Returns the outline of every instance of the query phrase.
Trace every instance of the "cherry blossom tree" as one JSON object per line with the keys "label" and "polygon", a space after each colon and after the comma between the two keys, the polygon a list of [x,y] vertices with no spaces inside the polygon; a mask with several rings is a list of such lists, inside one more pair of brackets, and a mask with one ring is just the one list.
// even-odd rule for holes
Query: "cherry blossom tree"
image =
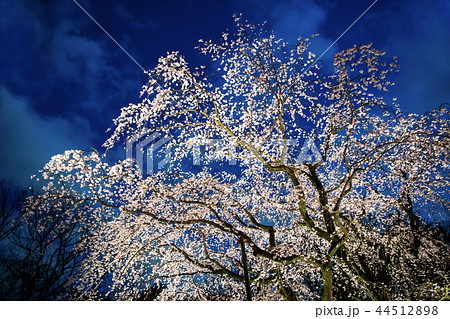
{"label": "cherry blossom tree", "polygon": [[[44,193],[32,199],[35,205],[62,198],[87,206],[83,213],[65,212],[64,223],[91,226],[91,235],[78,248],[87,252],[82,275],[77,285],[84,298],[94,298],[100,287],[107,285],[108,293],[122,299],[134,298],[154,284],[161,283],[166,287],[157,298],[164,299],[211,299],[213,294],[227,299],[290,300],[333,300],[333,287],[345,278],[345,286],[360,298],[376,299],[368,267],[363,268],[359,256],[363,247],[373,257],[381,246],[390,248],[388,232],[400,218],[415,234],[420,222],[418,206],[427,201],[448,201],[448,111],[442,108],[426,116],[402,114],[397,105],[384,101],[383,94],[391,85],[389,73],[397,70],[395,59],[386,58],[384,53],[367,45],[354,46],[335,55],[333,72],[321,68],[308,48],[310,40],[301,38],[291,46],[258,26],[249,25],[238,16],[236,35],[223,34],[221,43],[200,41],[199,52],[211,57],[214,73],[203,67],[191,69],[178,51],[161,58],[141,92],[142,102],[124,107],[115,122],[114,130],[104,146],[108,150],[145,132],[173,134],[169,145],[175,152],[167,169],[147,177],[130,159],[111,164],[97,152],[72,150],[53,157],[43,170]],[[209,166],[197,173],[186,170],[184,164],[198,148],[211,140],[220,140],[222,144],[206,147],[202,160],[207,165],[219,157],[234,158],[240,170],[235,174]],[[303,156],[304,148],[313,152],[317,156]]]}
{"label": "cherry blossom tree", "polygon": [[[448,299],[448,288],[450,284],[450,249],[443,239],[437,237],[440,229],[434,229],[426,225],[425,216],[431,214],[442,215],[448,204],[448,157],[449,133],[448,111],[443,106],[420,117],[411,114],[396,118],[391,121],[399,121],[397,125],[405,130],[407,142],[387,154],[377,164],[372,177],[366,175],[367,187],[384,201],[389,203],[391,222],[386,225],[376,227],[385,230],[379,238],[368,238],[358,243],[358,250],[365,252],[359,252],[352,260],[359,265],[352,267],[373,286],[372,292],[379,299]],[[431,216],[430,220],[437,219],[442,220],[445,216]],[[376,224],[376,215],[373,219]]]}

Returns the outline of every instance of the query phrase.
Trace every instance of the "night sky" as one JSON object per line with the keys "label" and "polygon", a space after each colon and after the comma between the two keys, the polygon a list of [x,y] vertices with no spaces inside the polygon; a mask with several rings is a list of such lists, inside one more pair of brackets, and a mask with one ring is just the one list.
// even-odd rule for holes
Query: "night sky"
{"label": "night sky", "polygon": [[[120,108],[139,99],[139,91],[148,78],[135,63],[71,0],[0,0],[0,178],[6,178],[25,186],[30,182],[30,175],[35,174],[54,155],[68,149],[101,149],[101,145],[108,136],[105,132],[112,124],[112,119],[118,116]],[[271,1],[257,0],[173,1],[77,0],[146,70],[155,67],[159,57],[171,51],[180,51],[192,67],[209,62],[194,49],[200,39],[219,39],[222,33],[233,28],[233,13],[242,13],[243,17],[256,24],[267,20],[267,25],[277,36],[293,42],[300,35],[307,38],[312,34],[321,34],[313,43],[312,49],[319,55],[375,0],[291,0]],[[450,2],[446,0],[380,0],[321,58],[326,62],[332,59],[333,53],[360,43],[373,43],[373,47],[387,51],[388,56],[397,55],[401,68],[394,80],[397,84],[388,94],[388,98],[397,97],[402,109],[408,112],[423,113],[450,100]]]}

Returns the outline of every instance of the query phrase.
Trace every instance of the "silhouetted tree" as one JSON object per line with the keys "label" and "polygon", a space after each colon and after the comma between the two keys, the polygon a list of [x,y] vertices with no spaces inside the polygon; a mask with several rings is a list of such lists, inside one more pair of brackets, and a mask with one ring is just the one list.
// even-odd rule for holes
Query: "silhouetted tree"
{"label": "silhouetted tree", "polygon": [[35,206],[31,214],[24,206],[26,197],[23,190],[11,187],[6,191],[3,183],[2,194],[7,194],[11,199],[1,198],[6,202],[13,200],[14,206],[9,214],[15,216],[15,220],[10,222],[14,227],[6,225],[3,229],[7,231],[3,237],[0,264],[1,279],[0,288],[0,299],[7,300],[37,300],[72,299],[67,293],[67,287],[73,279],[84,256],[83,252],[77,250],[77,245],[86,233],[76,224],[67,225],[61,221],[62,216],[59,212],[69,210],[72,205],[69,201],[62,199],[57,202],[46,202],[46,207]]}

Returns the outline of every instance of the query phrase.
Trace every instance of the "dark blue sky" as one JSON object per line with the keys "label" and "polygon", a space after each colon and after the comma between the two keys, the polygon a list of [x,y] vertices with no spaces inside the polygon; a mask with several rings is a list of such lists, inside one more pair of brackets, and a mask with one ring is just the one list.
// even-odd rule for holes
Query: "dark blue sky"
{"label": "dark blue sky", "polygon": [[[147,79],[140,68],[119,49],[83,12],[72,0],[1,0],[0,8],[0,178],[10,178],[22,185],[55,154],[74,148],[99,148],[107,136],[105,132],[122,107],[137,100],[140,89]],[[173,50],[180,51],[192,66],[209,62],[198,55],[195,49],[198,39],[218,39],[222,33],[233,26],[232,14],[240,12],[253,24],[266,20],[277,36],[293,41],[300,35],[307,37],[318,32],[320,36],[312,45],[318,55],[334,41],[374,0],[292,0],[270,1],[258,0],[172,1],[78,0],[117,41],[146,69],[154,68],[159,57]],[[446,0],[379,0],[371,9],[322,59],[329,61],[334,53],[357,43],[374,43],[374,47],[387,51],[389,56],[397,55],[402,68],[394,80],[397,84],[388,96],[397,96],[403,110],[421,114],[445,102],[450,102],[450,3]]]}

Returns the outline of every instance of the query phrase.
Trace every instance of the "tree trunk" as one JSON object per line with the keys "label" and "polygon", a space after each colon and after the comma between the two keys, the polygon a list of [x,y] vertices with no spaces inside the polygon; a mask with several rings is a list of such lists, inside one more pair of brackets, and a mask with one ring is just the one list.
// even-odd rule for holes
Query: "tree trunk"
{"label": "tree trunk", "polygon": [[252,301],[252,298],[250,284],[248,271],[246,254],[245,245],[243,238],[240,238],[239,242],[240,242],[242,253],[242,260],[244,271],[245,285],[246,287],[247,301]]}
{"label": "tree trunk", "polygon": [[332,268],[331,261],[329,261],[321,267],[321,271],[323,276],[323,285],[322,300],[325,301],[331,301],[332,299]]}

